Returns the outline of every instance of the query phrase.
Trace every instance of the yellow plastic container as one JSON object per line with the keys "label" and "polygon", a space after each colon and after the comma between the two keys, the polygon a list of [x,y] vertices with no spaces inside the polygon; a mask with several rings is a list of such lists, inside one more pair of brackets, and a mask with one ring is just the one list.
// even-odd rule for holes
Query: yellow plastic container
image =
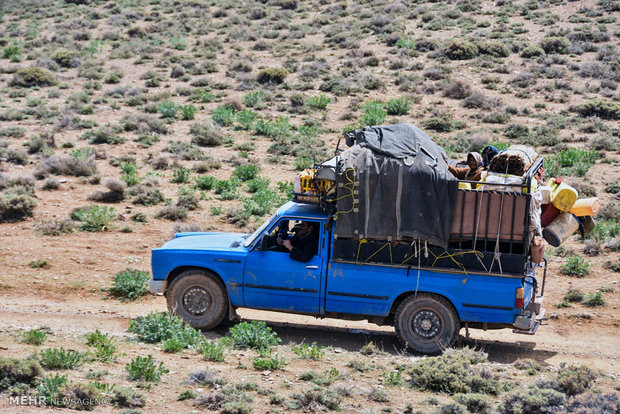
{"label": "yellow plastic container", "polygon": [[471,185],[470,183],[460,182],[459,181],[458,188],[461,189],[471,189]]}
{"label": "yellow plastic container", "polygon": [[592,198],[579,199],[575,202],[569,212],[574,215],[579,217],[596,215],[601,207],[601,203],[598,197],[590,197]]}
{"label": "yellow plastic container", "polygon": [[573,206],[577,199],[578,194],[576,190],[569,185],[561,181],[561,179],[550,179],[546,186],[551,187],[552,192],[551,197],[551,201],[554,206],[563,212],[568,212]]}

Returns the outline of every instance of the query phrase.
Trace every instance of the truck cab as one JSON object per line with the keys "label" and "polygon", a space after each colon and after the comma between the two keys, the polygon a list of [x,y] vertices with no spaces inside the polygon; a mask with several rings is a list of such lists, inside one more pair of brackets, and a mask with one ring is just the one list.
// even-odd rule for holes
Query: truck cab
{"label": "truck cab", "polygon": [[[180,316],[185,322],[198,329],[210,329],[235,315],[235,309],[240,307],[354,320],[367,320],[381,325],[392,324],[401,343],[412,351],[430,354],[437,353],[454,344],[462,327],[487,329],[510,328],[519,333],[535,333],[542,315],[542,293],[544,289],[544,273],[538,265],[530,265],[511,272],[469,270],[463,266],[437,266],[442,263],[462,263],[458,256],[451,252],[445,257],[423,243],[378,242],[341,240],[334,236],[334,218],[315,205],[289,201],[252,234],[222,233],[180,233],[161,247],[152,251],[152,266],[151,293],[164,293],[170,311]],[[305,262],[294,260],[274,242],[278,236],[289,233],[296,222],[312,223],[316,232],[316,254]]]}

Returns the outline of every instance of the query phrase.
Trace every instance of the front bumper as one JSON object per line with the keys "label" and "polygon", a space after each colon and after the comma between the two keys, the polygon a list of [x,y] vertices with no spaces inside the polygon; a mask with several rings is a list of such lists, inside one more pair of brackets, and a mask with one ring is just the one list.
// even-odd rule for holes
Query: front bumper
{"label": "front bumper", "polygon": [[150,281],[149,279],[149,288],[151,293],[154,294],[163,294],[166,292],[168,283],[167,280],[155,280],[151,279]]}

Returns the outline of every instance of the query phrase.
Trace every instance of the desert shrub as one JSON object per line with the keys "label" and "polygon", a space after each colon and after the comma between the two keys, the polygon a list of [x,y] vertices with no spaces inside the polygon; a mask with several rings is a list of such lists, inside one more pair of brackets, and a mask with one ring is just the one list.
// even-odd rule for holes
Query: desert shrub
{"label": "desert shrub", "polygon": [[581,290],[575,288],[571,288],[565,293],[564,298],[566,300],[570,302],[581,302],[583,299],[585,295]]}
{"label": "desert shrub", "polygon": [[233,106],[229,104],[225,104],[217,107],[212,114],[212,120],[217,124],[223,126],[232,126],[234,122],[236,110]]}
{"label": "desert shrub", "polygon": [[202,146],[217,146],[222,144],[224,137],[220,130],[212,124],[194,123],[190,127],[190,134],[192,137],[191,142],[197,145]]}
{"label": "desert shrub", "polygon": [[584,150],[576,148],[568,148],[552,155],[547,158],[545,165],[547,175],[552,177],[562,175],[569,175],[584,176],[595,162],[600,156],[600,152],[589,150]]}
{"label": "desert shrub", "polygon": [[556,53],[559,54],[565,54],[569,52],[570,42],[567,38],[563,37],[546,37],[541,40],[539,44],[542,49],[548,54]]}
{"label": "desert shrub", "polygon": [[395,371],[384,372],[382,375],[383,380],[383,384],[389,386],[399,387],[404,384],[405,380],[402,374],[402,369],[399,369]]}
{"label": "desert shrub", "polygon": [[59,65],[59,66],[67,68],[74,67],[75,63],[77,63],[75,54],[67,49],[60,48],[54,51],[51,56],[51,59]]}
{"label": "desert shrub", "polygon": [[465,98],[462,102],[463,107],[468,108],[474,108],[488,110],[498,107],[502,104],[497,98],[487,97],[483,93],[479,91],[475,91]]}
{"label": "desert shrub", "polygon": [[160,203],[164,202],[165,198],[159,189],[151,187],[144,185],[137,185],[128,189],[127,193],[134,198],[132,198],[132,203],[135,204],[149,206],[156,205]]}
{"label": "desert shrub", "polygon": [[10,85],[16,86],[29,87],[39,86],[43,87],[48,86],[55,86],[58,82],[52,73],[44,69],[37,67],[31,67],[18,70],[14,75]]}
{"label": "desert shrub", "polygon": [[561,267],[561,273],[565,275],[570,276],[583,277],[589,274],[592,266],[592,263],[579,255],[574,255],[567,258],[565,263]]}
{"label": "desert shrub", "polygon": [[200,175],[202,176],[194,177],[194,188],[205,191],[211,190],[214,186],[216,179],[215,177],[210,176]]}
{"label": "desert shrub", "polygon": [[495,57],[508,57],[510,54],[510,50],[507,45],[503,42],[495,41],[489,41],[485,42],[481,42],[477,44],[480,54],[489,55]]}
{"label": "desert shrub", "polygon": [[596,379],[597,377],[596,373],[591,369],[584,365],[567,365],[562,363],[554,378],[547,382],[544,381],[538,385],[564,393],[568,396],[573,396],[584,392],[590,388]]}
{"label": "desert shrub", "polygon": [[510,114],[506,112],[492,112],[482,117],[481,121],[485,123],[502,124],[503,124],[507,123],[510,119]]}
{"label": "desert shrub", "polygon": [[43,220],[36,225],[36,230],[43,235],[48,236],[58,236],[64,234],[72,233],[74,229],[74,226],[72,222],[68,220]]}
{"label": "desert shrub", "polygon": [[526,58],[532,58],[542,56],[546,53],[545,52],[542,47],[541,47],[537,45],[532,45],[534,46],[528,46],[521,50],[520,55],[521,57]]}
{"label": "desert shrub", "polygon": [[33,211],[37,204],[35,199],[30,195],[22,193],[18,191],[9,190],[0,193],[0,222],[22,220],[26,217],[33,216]]}
{"label": "desert shrub", "polygon": [[566,413],[584,414],[588,413],[597,414],[616,413],[620,412],[620,399],[617,393],[610,393],[602,394],[594,392],[588,392],[576,396],[568,401],[565,406]]}
{"label": "desert shrub", "polygon": [[281,339],[277,335],[271,328],[267,326],[265,322],[259,321],[253,321],[251,322],[242,322],[230,328],[230,332],[233,340],[236,347],[243,348],[249,348],[256,349],[262,352],[269,351],[272,347],[281,343]]}
{"label": "desert shrub", "polygon": [[21,384],[34,385],[38,377],[43,374],[43,370],[37,360],[32,358],[21,359],[0,357],[0,391],[3,391],[17,384]]}
{"label": "desert shrub", "polygon": [[275,84],[279,84],[283,82],[288,74],[287,70],[283,68],[276,68],[268,67],[260,70],[257,77],[257,81],[260,83],[265,84],[271,83]]}
{"label": "desert shrub", "polygon": [[11,126],[0,129],[0,136],[7,137],[19,138],[24,137],[26,133],[26,129],[23,127],[14,126]]}
{"label": "desert shrub", "polygon": [[291,400],[286,403],[287,408],[297,410],[314,410],[318,409],[332,411],[336,411],[340,410],[340,405],[342,401],[342,397],[333,390],[320,388],[317,387],[311,390],[307,390],[299,393],[295,393],[291,395]]}
{"label": "desert shrub", "polygon": [[454,400],[458,403],[466,407],[469,413],[487,414],[491,413],[494,405],[492,400],[488,396],[481,394],[458,394],[454,396]]}
{"label": "desert shrub", "polygon": [[128,374],[129,380],[134,381],[159,382],[162,375],[170,371],[164,367],[163,362],[160,362],[158,366],[150,354],[146,357],[142,357],[138,356],[129,362],[125,367]]}
{"label": "desert shrub", "polygon": [[376,101],[369,101],[360,106],[360,110],[362,111],[362,115],[360,119],[360,126],[371,126],[380,125],[384,123],[388,112],[384,109],[384,104],[380,102]]}
{"label": "desert shrub", "polygon": [[454,130],[457,126],[455,122],[450,118],[446,116],[437,116],[426,119],[423,123],[424,128],[432,130],[439,132],[450,132]]}
{"label": "desert shrub", "polygon": [[113,280],[113,285],[110,289],[110,292],[113,296],[129,300],[135,300],[147,294],[149,291],[148,281],[150,280],[150,273],[136,269],[127,268],[123,271],[115,274]]}
{"label": "desert shrub", "polygon": [[88,131],[81,135],[80,139],[88,140],[89,144],[109,144],[113,145],[125,143],[125,138],[115,134],[108,128],[99,128],[91,131]]}
{"label": "desert shrub", "polygon": [[22,60],[22,51],[20,46],[16,44],[10,46],[6,46],[3,50],[2,57],[5,59],[10,59],[12,63],[13,62],[18,62]]}
{"label": "desert shrub", "polygon": [[256,112],[249,110],[243,110],[236,112],[235,117],[239,125],[235,127],[236,129],[247,130],[251,130],[258,115]]}
{"label": "desert shrub", "polygon": [[74,350],[67,350],[63,347],[59,348],[49,348],[38,353],[37,358],[41,366],[46,369],[56,370],[75,369],[82,365],[87,360],[87,355]]}
{"label": "desert shrub", "polygon": [[520,389],[512,392],[505,396],[502,403],[499,405],[498,410],[501,414],[550,414],[560,411],[566,400],[565,395],[557,391],[550,389],[529,388],[527,389]]}
{"label": "desert shrub", "polygon": [[102,232],[108,230],[113,219],[115,218],[116,212],[114,208],[106,206],[93,205],[88,207],[84,207],[77,210],[72,214],[75,219],[81,223],[79,226],[80,230],[90,232]]}
{"label": "desert shrub", "polygon": [[305,359],[320,360],[324,357],[325,353],[324,348],[320,346],[315,342],[310,345],[306,345],[308,344],[303,343],[298,346],[293,346],[291,349],[294,353],[298,355],[301,359]]}
{"label": "desert shrub", "polygon": [[245,164],[239,166],[234,169],[233,175],[240,179],[242,181],[247,181],[255,178],[258,174],[260,170],[259,166],[252,164]]}
{"label": "desert shrub", "polygon": [[469,82],[462,80],[454,80],[449,82],[444,86],[443,91],[443,95],[450,98],[457,99],[464,99],[472,94],[472,90],[471,85]]}
{"label": "desert shrub", "polygon": [[216,385],[224,385],[226,381],[223,379],[217,377],[217,372],[213,370],[207,369],[195,371],[188,375],[188,378],[185,382],[186,385],[213,386]]}
{"label": "desert shrub", "polygon": [[23,333],[22,337],[21,342],[32,345],[40,345],[46,340],[47,336],[46,332],[39,329],[32,329]]}
{"label": "desert shrub", "polygon": [[587,144],[589,148],[600,151],[604,150],[609,151],[615,151],[618,147],[617,140],[607,135],[600,135],[589,140]]}
{"label": "desert shrub", "polygon": [[543,368],[540,363],[533,359],[530,358],[520,359],[514,362],[514,368],[524,371],[531,376],[538,374]]}
{"label": "desert shrub", "polygon": [[620,105],[615,103],[596,98],[598,99],[592,99],[580,105],[573,106],[569,107],[571,111],[575,112],[584,117],[588,117],[595,116],[603,119],[612,120],[620,120]]}
{"label": "desert shrub", "polygon": [[414,388],[427,391],[454,393],[480,393],[496,395],[500,392],[500,385],[496,375],[474,365],[486,361],[486,354],[467,348],[459,350],[451,350],[439,356],[417,361],[408,371],[411,376],[409,380],[409,385]]}
{"label": "desert shrub", "polygon": [[604,306],[606,303],[602,295],[602,294],[601,290],[597,290],[596,292],[590,292],[583,298],[582,303],[587,306],[592,307]]}
{"label": "desert shrub", "polygon": [[199,206],[200,199],[193,191],[193,190],[182,187],[179,191],[178,199],[176,203],[176,206],[187,210],[192,211],[196,210]]}
{"label": "desert shrub", "polygon": [[170,205],[165,207],[158,211],[155,215],[156,218],[164,219],[172,221],[177,221],[185,219],[187,216],[187,211],[185,208],[175,205]]}
{"label": "desert shrub", "polygon": [[447,44],[444,48],[444,52],[447,57],[452,60],[467,60],[472,59],[479,54],[479,48],[475,44],[465,40],[459,39],[454,39]]}
{"label": "desert shrub", "polygon": [[113,406],[118,407],[125,408],[129,408],[144,407],[146,398],[140,393],[129,387],[115,387],[110,398],[110,402]]}
{"label": "desert shrub", "polygon": [[245,392],[235,387],[225,387],[218,391],[201,395],[194,400],[193,404],[198,407],[212,411],[218,411],[223,414],[249,414],[252,412],[252,408],[249,404],[253,401],[253,398]]}

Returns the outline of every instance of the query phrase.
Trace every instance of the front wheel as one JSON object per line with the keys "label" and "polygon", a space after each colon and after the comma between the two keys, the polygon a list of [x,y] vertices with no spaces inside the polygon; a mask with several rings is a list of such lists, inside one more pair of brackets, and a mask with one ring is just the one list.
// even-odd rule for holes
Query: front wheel
{"label": "front wheel", "polygon": [[187,270],[178,275],[170,285],[167,296],[167,302],[169,311],[179,316],[185,322],[195,328],[207,330],[215,327],[221,323],[225,317],[228,309],[228,299],[224,285],[217,277],[210,272],[198,270]]}
{"label": "front wheel", "polygon": [[457,338],[460,327],[458,317],[449,301],[440,296],[432,294],[411,295],[402,302],[396,311],[395,320],[395,328],[397,336],[401,343],[409,349],[418,352],[426,354],[436,354],[453,345]]}

